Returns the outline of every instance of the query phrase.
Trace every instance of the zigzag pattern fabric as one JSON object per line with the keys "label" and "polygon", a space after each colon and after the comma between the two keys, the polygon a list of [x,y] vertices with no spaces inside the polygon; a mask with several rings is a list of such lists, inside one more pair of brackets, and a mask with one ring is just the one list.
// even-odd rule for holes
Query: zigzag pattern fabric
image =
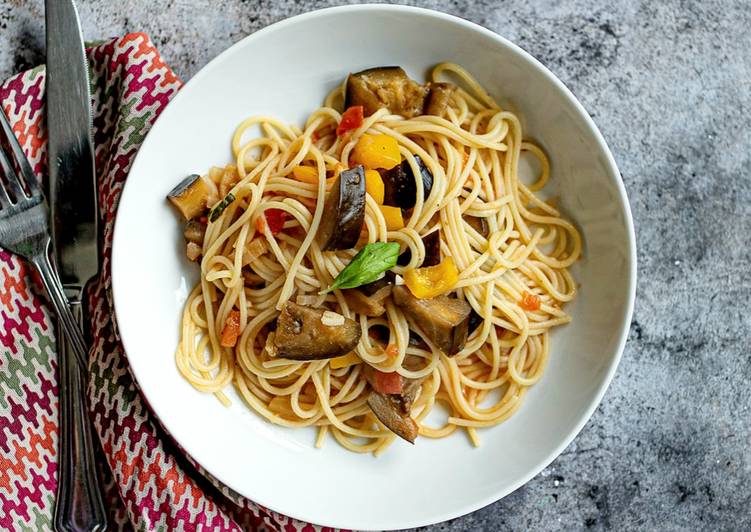
{"label": "zigzag pattern fabric", "polygon": [[[155,119],[181,87],[181,82],[163,61],[146,34],[137,33],[99,43],[88,50],[101,222],[104,238],[102,275],[88,295],[95,344],[90,351],[88,389],[91,416],[100,441],[98,460],[104,484],[111,530],[277,530],[287,532],[323,532],[331,530],[298,521],[261,507],[221,486],[180,450],[151,413],[132,376],[118,336],[111,290],[111,242],[119,198],[132,161]],[[57,364],[54,323],[44,294],[32,270],[14,256],[0,249],[0,530],[50,530],[55,497],[58,430]],[[35,172],[40,178],[46,172],[46,132],[44,114],[45,68],[40,67],[17,75],[0,84],[0,101]]]}

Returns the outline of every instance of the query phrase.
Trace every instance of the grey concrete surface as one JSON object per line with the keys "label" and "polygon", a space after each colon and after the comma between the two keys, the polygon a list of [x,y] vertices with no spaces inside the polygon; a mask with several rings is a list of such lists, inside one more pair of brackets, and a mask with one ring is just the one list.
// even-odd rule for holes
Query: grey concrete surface
{"label": "grey concrete surface", "polygon": [[[751,356],[749,352],[751,281],[751,58],[751,4],[743,1],[599,1],[424,1],[417,4],[452,13],[490,28],[532,52],[569,86],[594,117],[615,155],[630,197],[638,237],[639,275],[636,309],[622,363],[603,402],[574,443],[540,475],[512,495],[475,513],[425,530],[751,530]],[[121,0],[116,2],[78,0],[86,38],[94,39],[142,30],[151,35],[167,60],[185,80],[226,47],[269,23],[331,3],[308,0],[294,2]],[[43,61],[42,0],[0,0],[0,77]]]}

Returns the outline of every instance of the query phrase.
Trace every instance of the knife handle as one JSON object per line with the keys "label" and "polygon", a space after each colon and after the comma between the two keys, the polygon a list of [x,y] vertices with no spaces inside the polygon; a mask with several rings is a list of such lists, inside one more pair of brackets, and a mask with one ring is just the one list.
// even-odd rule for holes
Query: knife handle
{"label": "knife handle", "polygon": [[[91,421],[88,415],[85,390],[86,386],[83,372],[73,355],[73,349],[62,327],[58,327],[60,410],[57,502],[55,507],[54,524],[57,532],[95,532],[104,531],[107,526],[106,516],[95,463]],[[71,309],[79,325],[82,324],[81,303],[71,304]]]}

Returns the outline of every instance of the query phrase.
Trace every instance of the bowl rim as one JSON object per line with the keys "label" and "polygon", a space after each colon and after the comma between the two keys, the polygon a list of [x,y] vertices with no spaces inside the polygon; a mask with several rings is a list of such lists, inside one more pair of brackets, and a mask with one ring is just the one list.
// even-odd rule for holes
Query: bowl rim
{"label": "bowl rim", "polygon": [[[528,52],[499,34],[480,25],[457,16],[426,8],[385,4],[357,4],[323,8],[289,17],[270,24],[244,37],[224,50],[202,67],[174,96],[152,126],[149,133],[165,115],[169,117],[171,104],[181,98],[188,88],[210,74],[229,55],[264,35],[288,26],[335,14],[350,12],[379,12],[415,15],[437,19],[490,38],[519,56],[546,79],[583,119],[605,160],[608,171],[607,179],[613,179],[618,194],[617,201],[623,214],[629,254],[627,304],[619,332],[616,352],[588,407],[557,446],[517,481],[506,487],[466,505],[459,511],[438,509],[427,519],[409,518],[386,530],[426,526],[469,514],[502,499],[526,484],[554,461],[577,436],[600,404],[613,378],[623,354],[630,327],[636,296],[637,258],[635,229],[625,186],[614,158],[604,138],[592,118],[570,89],[544,65]],[[118,295],[128,289],[121,281],[120,266],[126,262],[118,259],[119,242],[125,240],[125,229],[116,216],[113,234],[111,265],[112,292],[115,315],[118,316]],[[184,453],[213,478],[243,497],[241,491],[216,472],[205,469],[196,457],[188,454],[185,446],[172,435],[168,418],[160,416],[158,406],[149,402],[144,394],[143,399],[162,427]],[[251,501],[261,506],[302,521],[309,520],[304,516],[296,515],[276,506],[274,502],[255,497]],[[315,524],[346,528],[351,527],[333,516]],[[126,358],[128,352],[127,339],[132,336],[123,330],[116,318],[120,338]],[[126,179],[120,197],[121,202],[128,192],[130,180]],[[141,388],[138,373],[129,362],[130,369],[139,389]],[[140,148],[129,171],[139,168]]]}

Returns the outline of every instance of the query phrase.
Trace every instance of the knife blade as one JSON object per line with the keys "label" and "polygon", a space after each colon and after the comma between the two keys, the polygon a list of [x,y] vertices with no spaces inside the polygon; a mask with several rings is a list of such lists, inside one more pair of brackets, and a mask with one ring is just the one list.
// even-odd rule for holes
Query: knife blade
{"label": "knife blade", "polygon": [[[99,257],[97,215],[97,188],[95,175],[88,69],[78,14],[72,0],[45,0],[47,55],[46,106],[48,137],[48,200],[50,207],[50,227],[57,269],[73,311],[83,329],[84,316],[83,296],[86,284],[99,273]],[[96,532],[106,530],[107,522],[95,464],[92,429],[86,406],[84,368],[78,366],[73,359],[67,341],[58,327],[60,412],[58,485],[54,516],[54,526],[57,531]]]}
{"label": "knife blade", "polygon": [[46,0],[47,42],[47,111],[49,178],[49,194],[51,231],[59,275],[71,301],[81,297],[80,291],[90,279],[97,275],[99,268],[99,254],[97,238],[97,201],[93,145],[91,137],[91,114],[88,70],[77,12],[72,0]]}

